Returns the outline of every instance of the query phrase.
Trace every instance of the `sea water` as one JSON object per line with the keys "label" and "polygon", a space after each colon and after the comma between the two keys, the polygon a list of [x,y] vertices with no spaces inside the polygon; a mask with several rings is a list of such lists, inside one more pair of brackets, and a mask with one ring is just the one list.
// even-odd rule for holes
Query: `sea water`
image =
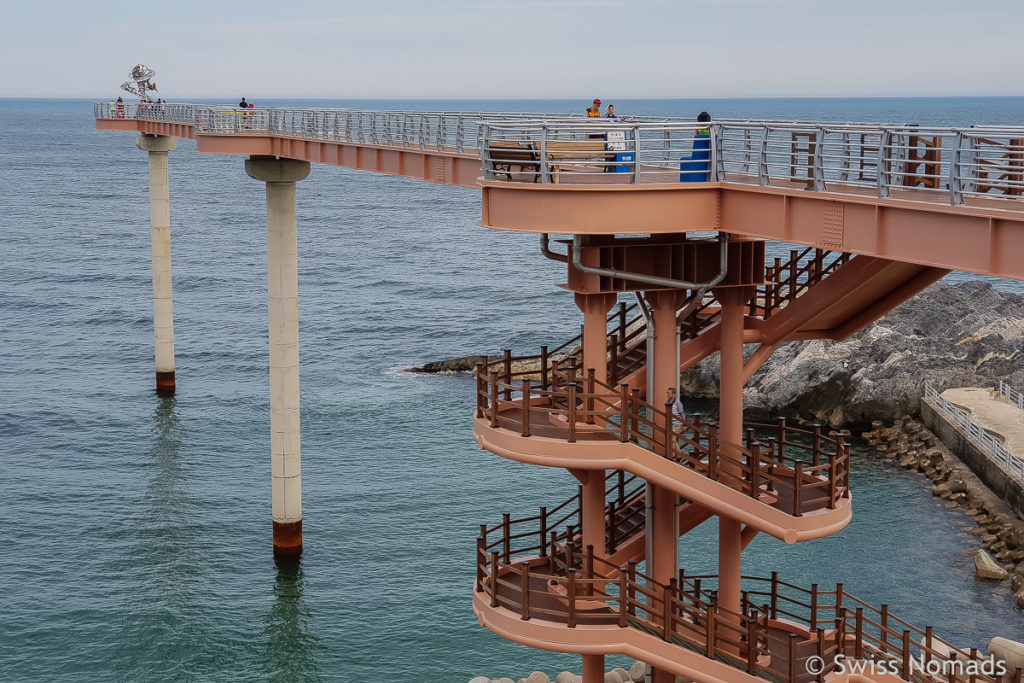
{"label": "sea water", "polygon": [[[476,675],[521,677],[534,670],[580,669],[578,657],[533,650],[503,640],[477,625],[471,607],[475,537],[480,523],[495,524],[503,512],[524,516],[573,496],[577,483],[562,470],[517,464],[477,449],[471,435],[475,385],[469,376],[422,376],[402,371],[428,361],[477,353],[536,353],[541,344],[558,344],[577,333],[582,316],[562,289],[565,267],[541,257],[536,237],[479,229],[479,191],[317,165],[298,187],[304,551],[300,567],[276,567],[271,555],[265,214],[263,184],[245,176],[241,157],[202,155],[186,140],[170,156],[177,396],[168,400],[155,397],[146,159],[130,134],[95,131],[88,100],[0,100],[0,477],[7,536],[0,548],[0,680],[306,680],[463,682]],[[977,546],[972,519],[931,496],[923,476],[903,471],[854,446],[854,521],[838,535],[792,546],[759,536],[745,554],[745,573],[765,575],[774,570],[798,585],[844,583],[846,591],[962,645],[984,647],[991,636],[1024,637],[1024,619],[1005,586],[975,582],[968,549]],[[938,125],[1021,124],[1024,98],[938,99],[663,100],[613,101],[620,114],[660,114],[913,122]],[[583,110],[581,102],[256,101],[260,105],[557,112]],[[715,524],[713,520],[681,540],[681,563],[689,573],[715,571]],[[1022,293],[1021,284],[995,281],[995,285]]]}

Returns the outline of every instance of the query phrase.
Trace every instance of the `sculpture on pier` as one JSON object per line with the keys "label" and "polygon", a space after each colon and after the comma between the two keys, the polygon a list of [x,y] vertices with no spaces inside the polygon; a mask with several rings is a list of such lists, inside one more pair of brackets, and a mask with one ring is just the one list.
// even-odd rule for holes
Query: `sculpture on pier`
{"label": "sculpture on pier", "polygon": [[157,91],[157,85],[150,80],[155,76],[155,71],[142,64],[136,64],[132,69],[130,74],[131,80],[122,83],[121,88],[129,93],[139,97],[142,102],[150,102],[154,101],[149,97],[148,91]]}

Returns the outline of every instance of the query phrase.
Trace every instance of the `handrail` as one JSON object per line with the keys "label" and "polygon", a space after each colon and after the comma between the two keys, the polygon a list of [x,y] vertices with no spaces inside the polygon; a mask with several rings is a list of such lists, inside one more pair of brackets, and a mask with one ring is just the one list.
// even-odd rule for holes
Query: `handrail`
{"label": "handrail", "polygon": [[925,388],[925,399],[931,402],[944,415],[985,453],[1022,481],[1024,481],[1024,460],[1008,451],[1003,444],[993,437],[982,427],[973,421],[967,413],[942,397],[931,385],[926,383]]}
{"label": "handrail", "polygon": [[[638,572],[635,561],[619,567],[596,555],[592,545],[580,551],[569,546],[553,547],[550,555],[539,560],[531,556],[504,556],[488,548],[482,538],[477,542],[477,592],[487,597],[492,608],[504,607],[519,614],[522,620],[541,619],[571,628],[588,623],[637,629],[753,674],[774,680],[799,680],[791,675],[807,671],[800,663],[813,655],[822,656],[823,677],[833,672],[838,652],[852,659],[886,660],[900,670],[904,679],[911,680],[912,660],[948,666],[953,662],[985,662],[983,652],[955,647],[935,635],[932,628],[919,629],[890,613],[887,604],[877,608],[846,592],[842,583],[823,591],[816,583],[806,588],[782,581],[775,571],[770,577],[742,576],[740,613],[725,610],[718,602],[717,575],[688,575],[682,570],[666,584]],[[783,663],[767,658],[769,635],[777,639],[789,635],[788,671],[772,668]],[[972,681],[996,683],[1002,678],[993,678],[980,669]],[[1010,674],[1020,681],[1020,668]]]}
{"label": "handrail", "polygon": [[[570,443],[584,435],[580,425],[601,425],[600,438],[630,442],[758,500],[765,493],[792,489],[792,500],[784,511],[795,516],[820,507],[836,508],[841,499],[849,497],[850,451],[842,436],[832,439],[821,434],[820,427],[805,433],[812,438],[809,461],[790,455],[796,443],[786,437],[798,432],[781,420],[776,427],[778,435],[759,442],[748,432],[746,444],[735,444],[735,455],[721,451],[716,423],[703,422],[698,414],[692,421],[682,421],[675,432],[672,413],[641,400],[638,391],[623,383],[616,387],[596,380],[593,370],[583,371],[573,356],[562,363],[553,364],[550,379],[537,388],[526,378],[518,385],[511,383],[510,363],[502,362],[500,370],[482,362],[477,365],[477,417],[487,419],[492,428],[515,429],[528,438],[542,421]],[[511,422],[502,422],[504,414],[514,415]],[[825,453],[827,446],[835,447],[834,453]]]}
{"label": "handrail", "polygon": [[1017,409],[1024,410],[1024,392],[1018,391],[1008,384],[1001,380],[1000,379],[999,390],[1000,395],[1010,403],[1017,406]]}
{"label": "handrail", "polygon": [[[760,185],[796,185],[823,192],[860,187],[874,190],[878,198],[888,198],[895,192],[942,193],[951,205],[962,205],[971,195],[1019,201],[1024,195],[1024,126],[927,127],[903,123],[873,123],[721,119],[706,124],[679,117],[631,117],[627,119],[588,119],[566,114],[418,111],[375,111],[279,107],[242,109],[229,105],[184,104],[96,102],[93,109],[96,119],[136,118],[192,125],[198,134],[277,135],[479,156],[486,180],[494,179],[495,158],[487,152],[490,141],[518,141],[537,152],[538,180],[557,183],[562,178],[593,179],[595,171],[628,171],[615,175],[630,183],[652,183],[755,180]],[[523,182],[508,173],[508,182]]]}

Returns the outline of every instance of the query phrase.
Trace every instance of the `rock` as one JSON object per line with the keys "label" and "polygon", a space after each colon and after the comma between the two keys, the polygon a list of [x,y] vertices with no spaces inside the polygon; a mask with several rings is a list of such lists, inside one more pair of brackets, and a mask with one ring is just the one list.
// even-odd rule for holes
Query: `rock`
{"label": "rock", "polygon": [[1011,578],[1011,589],[1016,592],[1024,589],[1024,577],[1018,574],[1014,574]]}
{"label": "rock", "polygon": [[644,679],[646,665],[643,662],[637,661],[631,667],[629,671],[630,678],[633,683],[641,683]]}
{"label": "rock", "polygon": [[478,676],[471,679],[468,683],[490,683],[490,679],[484,676]]}
{"label": "rock", "polygon": [[581,683],[583,678],[579,675],[567,671],[563,671],[556,676],[555,683]]}
{"label": "rock", "polygon": [[516,683],[516,682],[512,680],[513,679],[506,677],[502,677],[504,678],[497,679],[497,683]]}
{"label": "rock", "polygon": [[956,501],[950,500],[944,506],[948,509],[958,508],[958,504]]}
{"label": "rock", "polygon": [[[605,673],[604,678],[604,683],[624,683],[617,672],[614,670]],[[628,678],[625,680],[628,681]]]}
{"label": "rock", "polygon": [[624,669],[620,667],[615,667],[610,673],[617,675],[619,679],[619,683],[631,683],[630,674]]}
{"label": "rock", "polygon": [[[473,355],[449,360],[430,362],[421,367],[410,368],[405,371],[412,372],[438,374],[453,374],[461,372],[465,372],[474,371],[477,363],[481,361],[481,356],[477,355]],[[489,358],[494,361],[498,356],[493,356]]]}
{"label": "rock", "polygon": [[539,671],[534,671],[525,679],[526,683],[551,683],[549,677],[546,673]]}
{"label": "rock", "polygon": [[945,498],[952,494],[948,484],[937,484],[932,487],[932,492],[933,496],[941,497]]}
{"label": "rock", "polygon": [[1015,593],[1015,598],[1019,607],[1024,608],[1024,587]]}
{"label": "rock", "polygon": [[[1012,675],[1012,673],[1017,667],[1024,668],[1024,643],[1014,641],[1000,637],[995,637],[990,642],[988,647],[987,654],[997,660],[1001,660],[1005,665],[1008,673]],[[1017,598],[1019,606],[1024,607],[1024,601],[1021,600],[1022,594],[1018,593]],[[1003,680],[1012,680],[1010,675]]]}
{"label": "rock", "polygon": [[1007,570],[1000,567],[985,551],[980,551],[975,555],[976,577],[983,579],[1002,580],[1007,578],[1009,574]]}

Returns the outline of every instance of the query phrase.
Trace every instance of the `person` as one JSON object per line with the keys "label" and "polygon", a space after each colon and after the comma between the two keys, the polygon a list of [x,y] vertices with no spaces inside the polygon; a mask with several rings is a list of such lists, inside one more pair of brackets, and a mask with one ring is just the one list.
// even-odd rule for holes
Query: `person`
{"label": "person", "polygon": [[680,182],[707,182],[709,178],[712,138],[712,127],[708,124],[712,121],[709,112],[703,111],[697,117],[698,126],[696,130],[689,159],[683,157],[680,164]]}
{"label": "person", "polygon": [[685,419],[685,414],[683,404],[677,395],[677,391],[675,387],[668,387],[666,393],[666,399],[665,403],[666,409],[671,411],[673,417],[672,422],[672,429],[675,434],[681,434]]}
{"label": "person", "polygon": [[607,107],[605,118],[617,118],[614,109],[614,105],[610,104]]}
{"label": "person", "polygon": [[116,101],[116,105],[117,115],[118,118],[125,118],[125,107],[122,98],[119,96]]}
{"label": "person", "polygon": [[238,107],[244,109],[248,108],[248,104],[244,95],[238,105]]}
{"label": "person", "polygon": [[592,105],[587,109],[585,115],[589,118],[600,118],[601,114],[600,110],[601,100],[596,98],[595,98]]}

